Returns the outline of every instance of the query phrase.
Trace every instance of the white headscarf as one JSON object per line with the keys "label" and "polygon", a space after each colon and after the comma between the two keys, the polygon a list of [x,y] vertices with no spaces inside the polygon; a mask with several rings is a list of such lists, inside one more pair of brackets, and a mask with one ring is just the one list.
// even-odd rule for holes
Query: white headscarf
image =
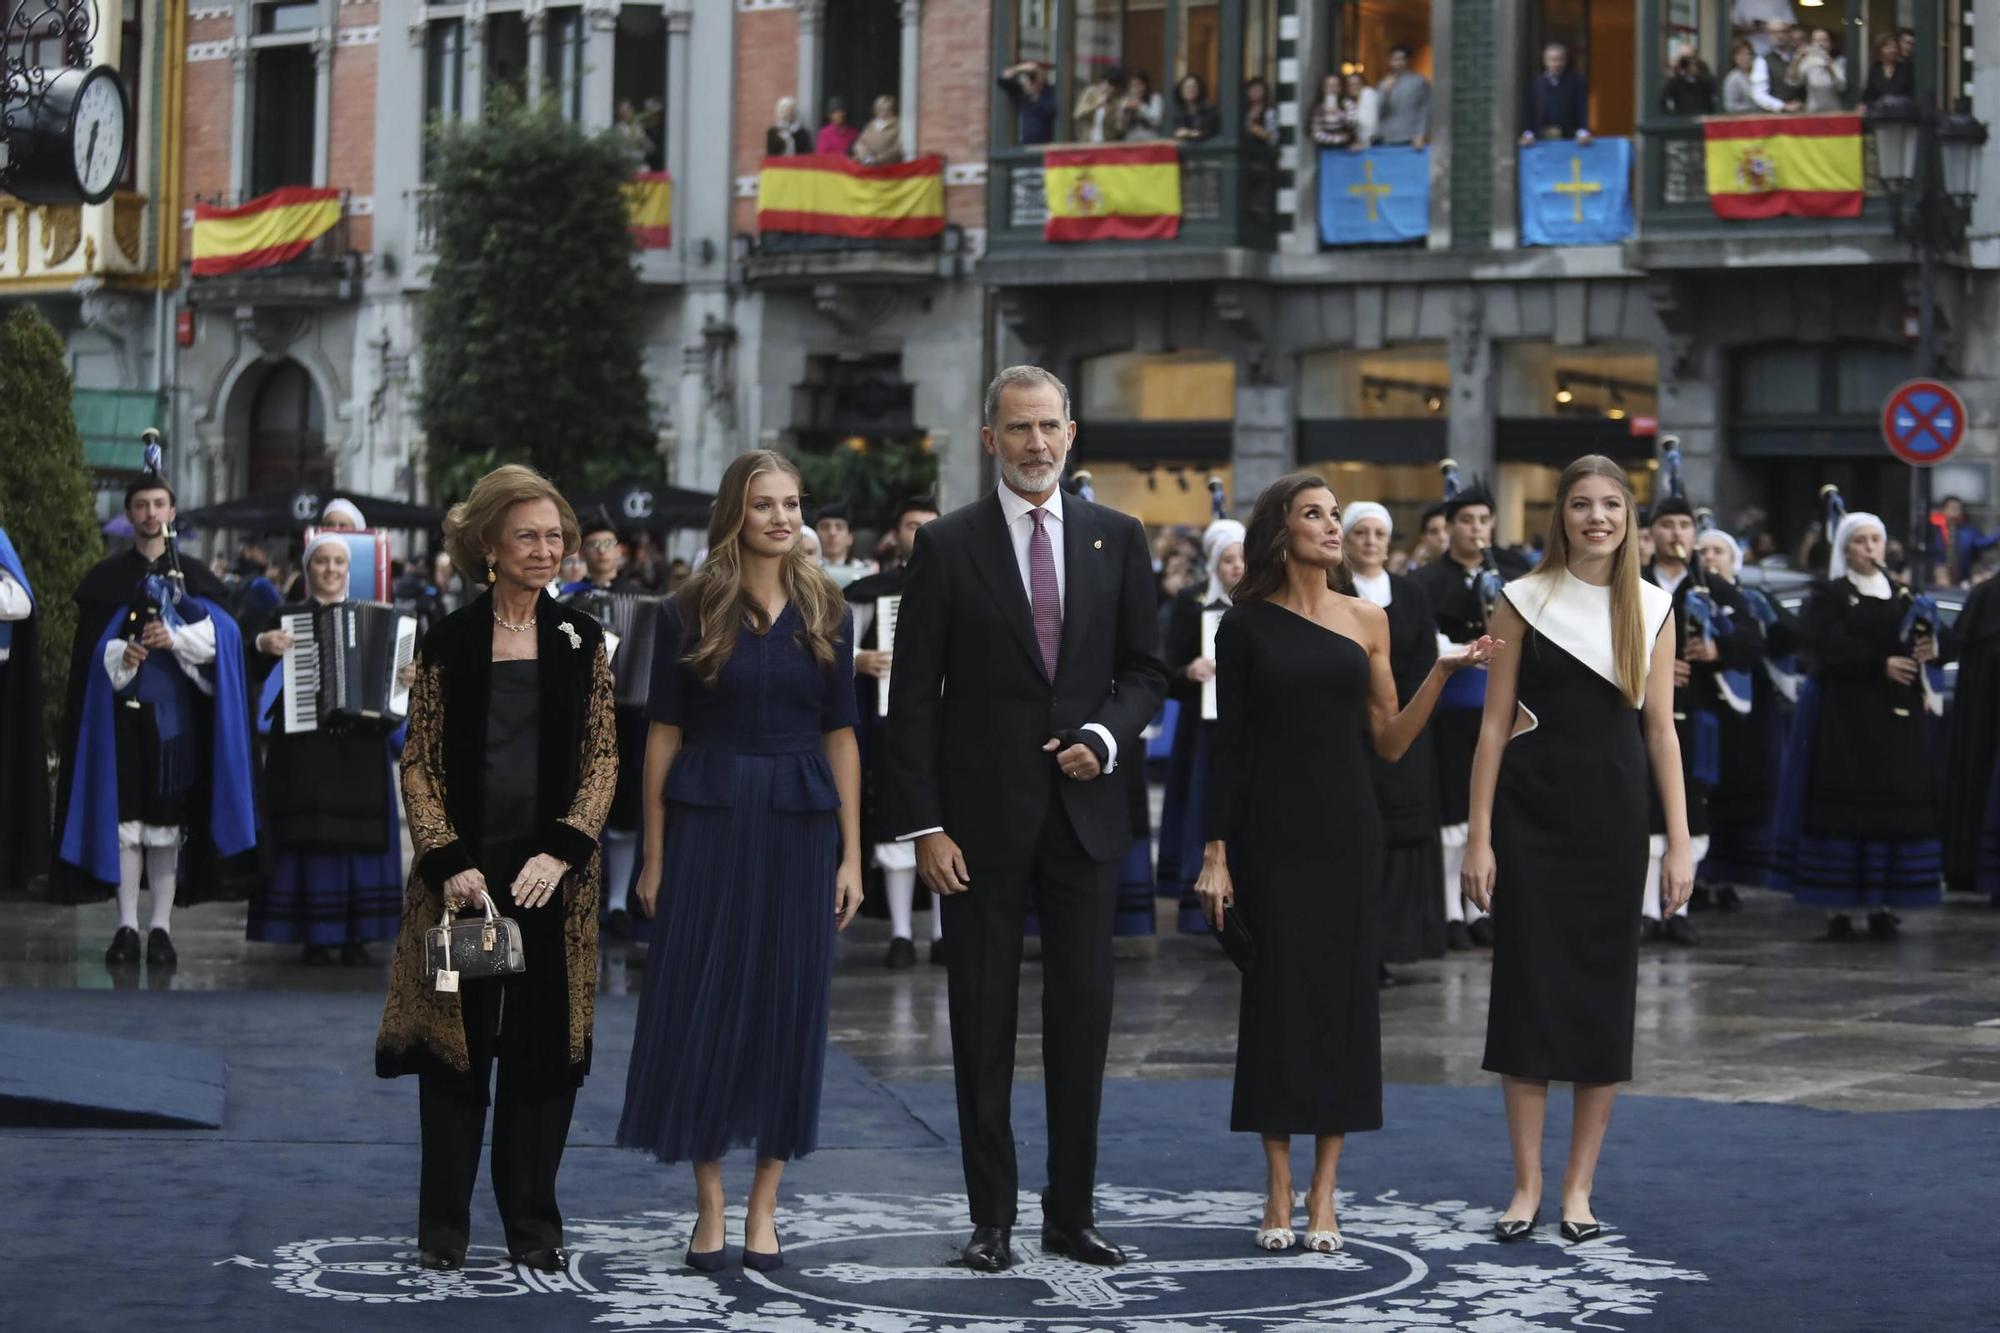
{"label": "white headscarf", "polygon": [[1393,519],[1385,506],[1373,501],[1356,501],[1342,505],[1341,518],[1344,526],[1351,528],[1365,519],[1377,519],[1383,524],[1389,535],[1393,539]]}
{"label": "white headscarf", "polygon": [[[351,587],[352,577],[352,550],[348,546],[342,533],[335,531],[321,531],[305,547],[300,566],[303,577],[305,597],[309,600],[317,600],[313,584],[311,569],[311,560],[316,551],[327,546],[338,545],[349,554],[348,584],[341,591],[340,600],[345,600]],[[337,501],[334,503],[343,504],[347,502]]]}
{"label": "white headscarf", "polygon": [[1882,533],[1886,542],[1886,529],[1881,519],[1872,513],[1856,511],[1845,514],[1837,524],[1832,538],[1829,565],[1829,581],[1837,581],[1850,576],[1846,552],[1848,542],[1855,533],[1869,529]]}
{"label": "white headscarf", "polygon": [[1726,549],[1729,561],[1726,576],[1733,582],[1740,576],[1743,552],[1736,540],[1720,530],[1713,529],[1700,535],[1696,540],[1697,555],[1705,544],[1717,545]]}
{"label": "white headscarf", "polygon": [[1237,520],[1225,518],[1216,520],[1204,531],[1202,542],[1204,558],[1208,571],[1208,584],[1203,597],[1203,606],[1212,605],[1219,601],[1224,605],[1233,605],[1228,589],[1221,584],[1218,568],[1222,554],[1230,545],[1241,545],[1246,539],[1246,526]]}
{"label": "white headscarf", "polygon": [[337,515],[344,516],[358,529],[367,529],[367,524],[359,508],[346,498],[337,498],[324,505],[320,518],[322,524]]}

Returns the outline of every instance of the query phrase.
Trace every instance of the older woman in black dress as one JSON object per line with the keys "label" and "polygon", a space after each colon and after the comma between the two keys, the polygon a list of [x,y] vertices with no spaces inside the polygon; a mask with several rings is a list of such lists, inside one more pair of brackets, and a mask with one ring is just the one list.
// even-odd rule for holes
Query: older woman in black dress
{"label": "older woman in black dress", "polygon": [[[491,588],[434,628],[421,646],[401,780],[416,860],[407,888],[376,1056],[380,1076],[419,1075],[422,1142],[418,1240],[424,1266],[452,1270],[463,1264],[488,1102],[494,1105],[492,1180],[509,1252],[521,1264],[550,1272],[567,1268],[555,1184],[578,1088],[591,1065],[600,875],[597,840],[616,788],[617,758],[612,677],[596,621],[556,602],[546,591],[564,554],[578,546],[577,520],[552,484],[530,469],[508,464],[485,476],[447,517],[444,536],[455,563]],[[450,908],[480,907],[488,899],[522,930],[525,973],[442,989],[424,973],[424,934]]]}
{"label": "older woman in black dress", "polygon": [[1485,637],[1440,657],[1401,712],[1392,667],[1388,617],[1378,605],[1335,589],[1344,580],[1342,526],[1336,498],[1321,477],[1303,472],[1283,478],[1258,497],[1245,538],[1246,570],[1216,636],[1218,718],[1203,870],[1196,887],[1211,922],[1220,930],[1234,912],[1254,937],[1256,957],[1243,977],[1231,1129],[1262,1136],[1269,1194],[1255,1241],[1262,1249],[1283,1250],[1295,1244],[1289,1137],[1307,1133],[1316,1139],[1315,1169],[1307,1195],[1308,1249],[1331,1253],[1343,1245],[1334,1211],[1336,1169],[1345,1134],[1381,1126],[1381,1084],[1376,932],[1384,859],[1382,824],[1369,791],[1368,749],[1392,763],[1405,753],[1429,717],[1447,674],[1490,658],[1501,643]]}
{"label": "older woman in black dress", "polygon": [[1520,1241],[1532,1234],[1542,1192],[1541,1137],[1550,1080],[1575,1084],[1571,1150],[1561,1200],[1562,1234],[1571,1241],[1590,1239],[1600,1230],[1591,1206],[1592,1183],[1617,1083],[1631,1078],[1639,920],[1649,861],[1648,785],[1656,787],[1667,827],[1663,875],[1663,910],[1676,912],[1691,893],[1693,865],[1673,707],[1675,642],[1670,595],[1641,579],[1633,496],[1618,464],[1595,454],[1572,462],[1560,479],[1543,562],[1533,575],[1508,585],[1493,619],[1495,632],[1521,645],[1491,670],[1471,782],[1469,843],[1462,878],[1466,892],[1496,923],[1484,1069],[1501,1074],[1516,1176],[1513,1198],[1494,1229],[1500,1241]]}

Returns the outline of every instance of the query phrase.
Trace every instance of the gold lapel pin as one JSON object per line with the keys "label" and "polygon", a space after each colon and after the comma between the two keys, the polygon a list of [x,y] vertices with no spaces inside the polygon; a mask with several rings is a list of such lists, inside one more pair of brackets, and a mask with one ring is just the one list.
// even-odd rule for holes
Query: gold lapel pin
{"label": "gold lapel pin", "polygon": [[1093,545],[1094,549],[1101,549],[1103,545],[1102,539],[1099,539],[1094,541]]}

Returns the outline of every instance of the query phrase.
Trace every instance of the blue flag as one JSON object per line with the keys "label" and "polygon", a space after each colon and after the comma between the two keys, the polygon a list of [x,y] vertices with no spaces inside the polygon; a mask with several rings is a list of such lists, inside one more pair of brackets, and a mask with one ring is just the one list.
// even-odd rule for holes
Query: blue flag
{"label": "blue flag", "polygon": [[1386,244],[1425,240],[1429,233],[1429,150],[1407,147],[1376,147],[1357,152],[1338,149],[1321,150],[1319,171],[1320,233],[1326,245]]}
{"label": "blue flag", "polygon": [[1556,141],[1525,145],[1519,149],[1518,187],[1523,245],[1554,246],[1617,243],[1632,234],[1634,224],[1630,192],[1631,144],[1627,139],[1594,139],[1586,144]]}

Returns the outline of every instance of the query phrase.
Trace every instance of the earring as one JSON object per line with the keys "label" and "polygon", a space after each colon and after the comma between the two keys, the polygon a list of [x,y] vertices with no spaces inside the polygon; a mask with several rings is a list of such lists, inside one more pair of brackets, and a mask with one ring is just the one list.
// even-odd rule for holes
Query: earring
{"label": "earring", "polygon": [[487,562],[487,580],[489,584],[497,583],[497,576],[495,563],[489,555]]}

